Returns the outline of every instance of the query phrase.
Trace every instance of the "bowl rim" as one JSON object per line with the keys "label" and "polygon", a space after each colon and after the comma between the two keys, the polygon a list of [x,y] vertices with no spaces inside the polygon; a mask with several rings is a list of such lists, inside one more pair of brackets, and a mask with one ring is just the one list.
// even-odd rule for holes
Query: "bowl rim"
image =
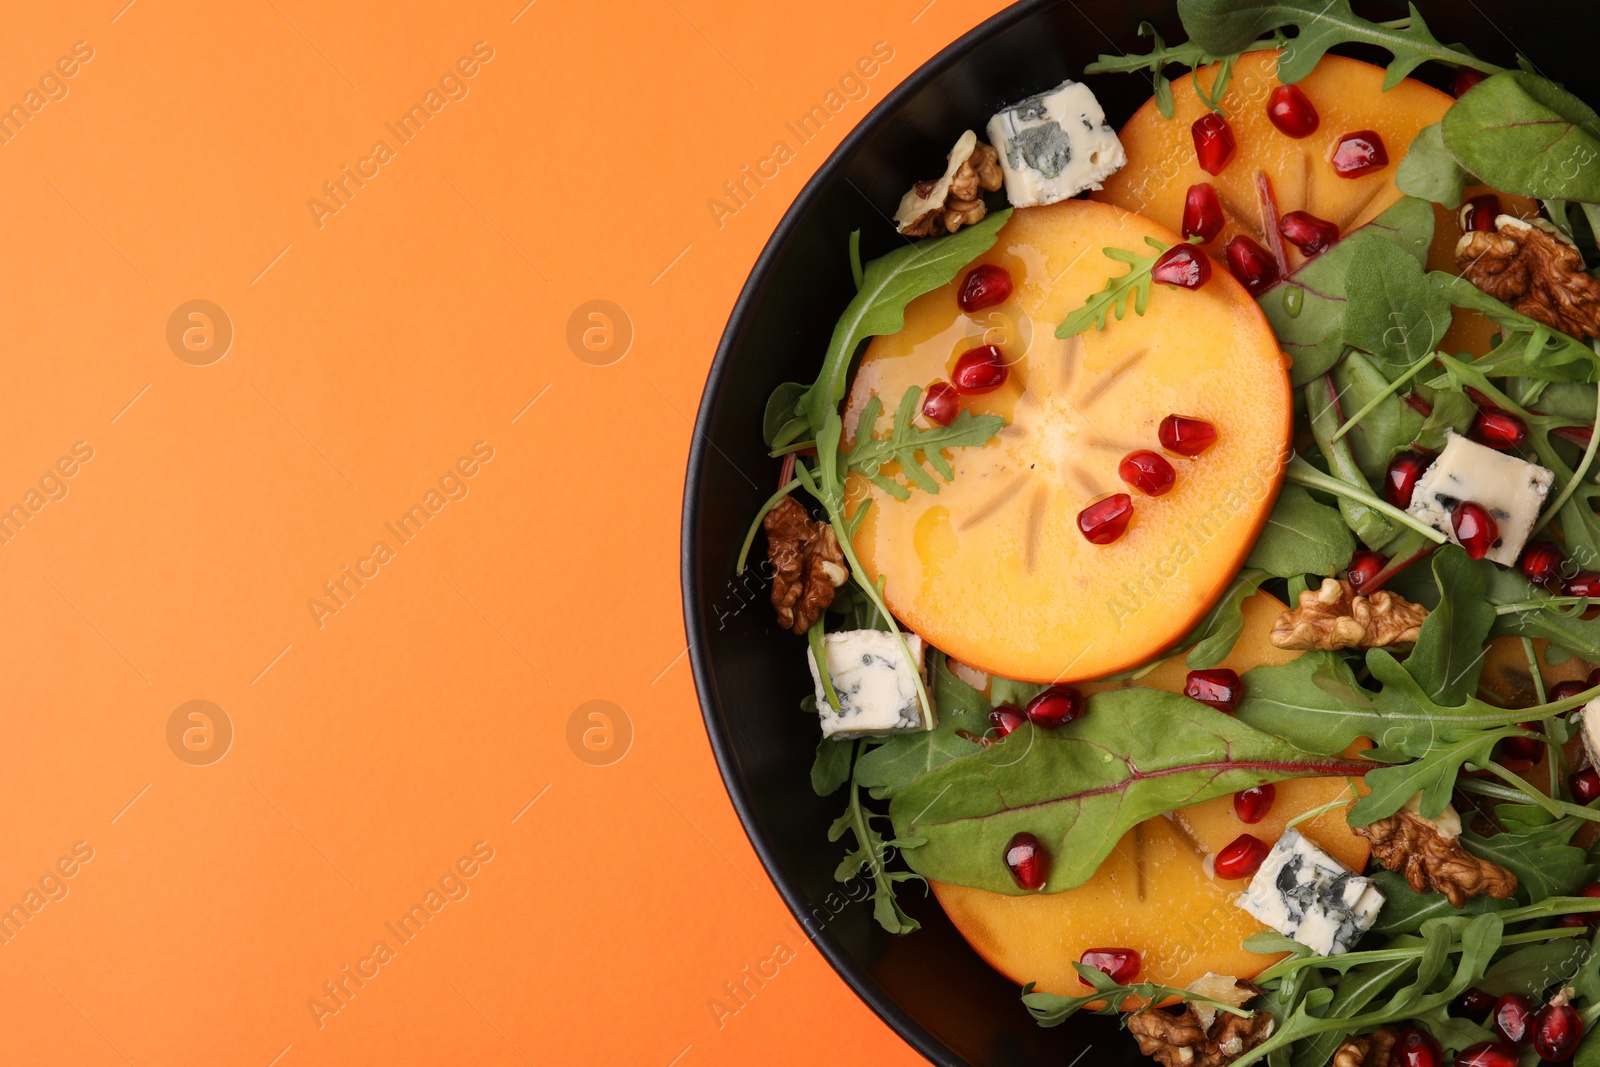
{"label": "bowl rim", "polygon": [[[709,369],[692,433],[684,488],[680,567],[686,636],[694,683],[706,730],[721,778],[747,836],[768,876],[804,933],[810,903],[769,844],[732,754],[719,708],[711,695],[714,691],[701,616],[702,603],[697,586],[696,549],[700,536],[700,520],[695,504],[701,490],[703,471],[714,447],[703,428],[709,424],[738,339],[745,329],[763,283],[824,188],[883,119],[983,41],[1061,0],[1019,0],[976,25],[924,62],[867,112],[802,187],[755,261],[735,303]],[[915,1050],[940,1067],[967,1067],[967,1062],[902,1009],[842,947],[825,926],[815,934],[805,935],[858,997]]]}

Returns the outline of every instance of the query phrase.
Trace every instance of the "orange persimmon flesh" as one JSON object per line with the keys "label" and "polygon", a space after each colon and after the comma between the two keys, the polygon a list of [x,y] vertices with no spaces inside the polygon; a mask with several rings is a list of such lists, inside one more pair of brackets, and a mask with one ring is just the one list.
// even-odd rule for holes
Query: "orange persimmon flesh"
{"label": "orange persimmon flesh", "polygon": [[[1340,778],[1299,779],[1275,783],[1275,800],[1265,819],[1246,825],[1235,815],[1232,797],[1221,798],[1146,821],[1124,836],[1116,849],[1087,883],[1066,892],[1017,897],[933,881],[933,891],[955,925],[981,956],[1016,983],[1036,982],[1041,990],[1075,996],[1087,991],[1072,965],[1090,948],[1130,948],[1142,953],[1138,979],[1182,988],[1209,972],[1249,979],[1282,957],[1251,952],[1243,947],[1243,939],[1268,928],[1233,903],[1248,879],[1223,880],[1210,873],[1206,860],[1243,832],[1270,843],[1282,835],[1287,822],[1301,814],[1351,795],[1350,781]],[[1299,654],[1272,647],[1267,636],[1284,605],[1264,592],[1244,601],[1245,628],[1225,666],[1243,673],[1252,666],[1285,662]],[[1344,807],[1333,808],[1296,827],[1308,838],[1353,870],[1363,870],[1369,854],[1368,842],[1349,831]],[[1181,655],[1163,663],[1136,683],[1092,683],[1083,689],[1096,691],[1124,684],[1144,685],[1181,693],[1187,669]]]}
{"label": "orange persimmon flesh", "polygon": [[[948,451],[956,476],[936,494],[916,490],[902,502],[854,474],[849,487],[854,508],[873,501],[854,542],[869,577],[885,579],[888,604],[907,627],[963,663],[1007,678],[1048,682],[1102,677],[1147,661],[1174,643],[1207,611],[1246,557],[1277,496],[1293,418],[1285,358],[1257,305],[1225,270],[1194,291],[1155,285],[1146,310],[1062,341],[1055,326],[1128,267],[1103,255],[1106,246],[1154,255],[1146,236],[1173,246],[1180,238],[1147,219],[1107,205],[1082,200],[1017,211],[979,262],[1001,265],[1015,286],[1008,303],[968,315],[957,304],[959,278],[909,305],[904,330],[873,340],[855,377],[843,417],[852,432],[863,407],[875,395],[884,405],[873,434],[886,436],[905,390],[948,380],[958,356],[983,343],[998,344],[1010,366],[1008,380],[996,391],[962,398],[964,410],[1003,415],[1007,424],[988,445]],[[1217,442],[1197,458],[1166,454],[1177,473],[1175,486],[1162,497],[1145,497],[1118,477],[1119,462],[1136,449],[1161,451],[1157,426],[1173,413],[1206,420],[1216,428]],[[1078,529],[1077,516],[1089,503],[1122,491],[1133,495],[1133,516],[1125,534],[1109,545],[1092,544]]]}

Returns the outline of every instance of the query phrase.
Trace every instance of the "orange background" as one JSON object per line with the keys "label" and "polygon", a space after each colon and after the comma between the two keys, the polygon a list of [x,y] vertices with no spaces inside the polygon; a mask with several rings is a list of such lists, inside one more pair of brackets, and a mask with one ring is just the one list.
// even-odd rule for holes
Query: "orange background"
{"label": "orange background", "polygon": [[[5,741],[0,750],[0,909],[20,904],[0,942],[0,1060],[16,1064],[715,1063],[914,1062],[798,933],[745,840],[711,759],[684,653],[677,565],[680,497],[693,413],[728,310],[775,222],[836,142],[924,59],[1002,5],[996,0],[820,0],[802,10],[721,0],[475,0],[453,4],[325,4],[302,0],[103,0],[9,7],[0,39],[0,101],[24,106],[0,148],[1,287],[7,351],[0,405],[0,510],[18,505],[0,545]],[[719,220],[708,204],[881,41],[894,55],[764,189]],[[404,146],[388,128],[481,41],[492,51]],[[631,347],[592,334],[592,352],[568,344],[568,317],[596,298],[614,302],[632,324]],[[712,998],[783,944],[794,957],[737,1012],[714,1012]],[[387,929],[433,889],[446,901],[407,944]],[[226,318],[180,319],[170,346],[167,320],[190,300],[210,300]],[[386,527],[418,503],[435,508],[409,543]],[[617,705],[609,720],[568,720],[593,699]]]}

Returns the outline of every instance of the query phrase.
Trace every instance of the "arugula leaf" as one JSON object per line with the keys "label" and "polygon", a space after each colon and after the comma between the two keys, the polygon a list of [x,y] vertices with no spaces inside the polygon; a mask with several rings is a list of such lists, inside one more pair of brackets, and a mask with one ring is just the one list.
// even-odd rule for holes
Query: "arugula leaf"
{"label": "arugula leaf", "polygon": [[862,408],[853,447],[846,456],[848,468],[860,473],[897,500],[910,499],[910,488],[883,474],[880,469],[888,463],[898,463],[904,476],[911,485],[937,495],[941,486],[923,467],[925,461],[947,482],[954,479],[954,471],[940,450],[948,448],[982,446],[1005,425],[1004,417],[997,415],[976,416],[963,409],[948,426],[933,425],[925,429],[914,425],[922,392],[921,387],[913,385],[907,389],[895,414],[891,431],[886,438],[873,438],[872,433],[881,409],[879,398],[873,395]]}
{"label": "arugula leaf", "polygon": [[1600,172],[1592,165],[1600,156],[1600,115],[1577,97],[1537,74],[1524,71],[1507,71],[1490,77],[1467,92],[1447,111],[1442,122],[1442,141],[1457,160],[1481,181],[1502,191],[1553,200],[1600,202]]}
{"label": "arugula leaf", "polygon": [[1337,652],[1309,651],[1284,664],[1257,666],[1243,675],[1244,694],[1236,709],[1236,717],[1259,730],[1279,736],[1305,750],[1330,756],[1345,751],[1357,738],[1377,736],[1389,725],[1383,713],[1375,707],[1373,695],[1358,684],[1345,657]]}
{"label": "arugula leaf", "polygon": [[940,652],[934,660],[934,699],[939,712],[935,730],[892,735],[860,756],[856,770],[856,781],[876,799],[892,797],[916,778],[949,761],[977,753],[981,748],[977,742],[989,727],[988,718],[990,705],[983,695],[950,673],[947,658]]}
{"label": "arugula leaf", "polygon": [[777,386],[769,397],[763,416],[763,438],[769,446],[775,447],[795,440],[809,428],[804,419],[795,414],[797,404],[808,388],[802,383],[786,382]]}
{"label": "arugula leaf", "polygon": [[1394,243],[1370,235],[1353,238],[1359,243],[1346,279],[1347,307],[1344,322],[1344,343],[1370,353],[1376,365],[1391,382],[1410,370],[1417,360],[1433,350],[1451,324],[1450,303],[1429,284],[1421,265]]}
{"label": "arugula leaf", "polygon": [[1323,54],[1336,45],[1353,43],[1377,46],[1393,55],[1383,84],[1386,90],[1394,87],[1422,63],[1431,60],[1493,73],[1501,69],[1460,50],[1444,45],[1433,36],[1413,4],[1408,18],[1397,23],[1375,23],[1355,15],[1348,0],[1178,0],[1178,11],[1191,41],[1214,54],[1242,51],[1268,32],[1293,26],[1299,33],[1285,45],[1276,76],[1285,83],[1299,82],[1313,70]]}
{"label": "arugula leaf", "polygon": [[1186,658],[1186,666],[1192,670],[1205,669],[1217,666],[1228,658],[1243,629],[1243,602],[1258,591],[1261,583],[1270,576],[1264,571],[1246,567],[1236,575],[1217,602],[1186,641],[1193,644]]}
{"label": "arugula leaf", "polygon": [[1369,875],[1385,897],[1385,904],[1370,932],[1378,937],[1417,933],[1425,921],[1441,917],[1470,916],[1492,911],[1502,911],[1515,907],[1516,901],[1500,900],[1482,894],[1467,899],[1462,908],[1455,908],[1441,892],[1418,893],[1411,889],[1402,875],[1385,870],[1379,870]]}
{"label": "arugula leaf", "polygon": [[820,797],[832,795],[850,779],[853,746],[849,743],[822,737],[819,741],[810,776],[813,791]]}
{"label": "arugula leaf", "polygon": [[1521,606],[1511,610],[1497,610],[1491,634],[1543,639],[1591,662],[1600,662],[1600,619],[1585,619],[1581,611],[1570,613],[1553,603],[1549,593],[1525,580],[1518,572],[1489,565],[1482,568],[1486,582],[1486,598],[1499,609]]}
{"label": "arugula leaf", "polygon": [[[1237,54],[1211,54],[1192,42],[1168,46],[1150,22],[1140,23],[1138,35],[1153,37],[1153,49],[1147,54],[1101,54],[1096,61],[1085,66],[1084,74],[1149,72],[1152,77],[1152,90],[1160,115],[1169,120],[1175,116],[1175,105],[1170,82],[1164,71],[1168,66],[1177,65],[1190,71],[1217,62],[1219,67],[1209,92],[1201,88],[1198,78],[1190,79],[1196,94],[1207,107],[1220,115],[1225,115],[1221,101],[1227,90],[1232,63],[1237,59]],[[1280,34],[1254,42],[1239,52],[1276,47],[1283,42]]]}
{"label": "arugula leaf", "polygon": [[[1416,969],[1417,961],[1412,958],[1371,964],[1351,970],[1342,975],[1333,990],[1334,994],[1325,1014],[1327,1018],[1349,1018],[1358,1014],[1374,1000]],[[1296,1051],[1292,1062],[1297,1067],[1327,1067],[1339,1047],[1348,1036],[1348,1031],[1332,1030],[1310,1037]],[[1380,919],[1390,910],[1387,903],[1380,915]]]}
{"label": "arugula leaf", "polygon": [[1589,951],[1587,942],[1577,939],[1559,939],[1519,948],[1497,961],[1476,984],[1476,988],[1496,996],[1519,994],[1542,1003],[1545,991],[1571,978]]}
{"label": "arugula leaf", "polygon": [[[885,838],[873,822],[888,817],[870,810],[861,803],[860,784],[852,781],[847,808],[828,828],[828,841],[837,843],[848,831],[852,836],[854,843],[834,871],[835,881],[848,882],[866,871],[873,879],[874,918],[884,930],[892,934],[909,934],[920,928],[920,924],[901,909],[895,898],[895,884],[920,879],[914,872],[889,870],[888,864],[895,851],[915,848],[923,842],[915,838]],[[853,747],[858,755],[863,742],[857,741]]]}
{"label": "arugula leaf", "polygon": [[1388,465],[1396,452],[1410,445],[1422,430],[1425,418],[1401,398],[1383,373],[1363,353],[1352,351],[1333,368],[1329,376],[1339,398],[1339,411],[1352,413],[1347,418],[1360,418],[1340,440],[1349,442],[1349,449],[1369,485],[1381,485]]}
{"label": "arugula leaf", "polygon": [[1405,661],[1404,668],[1431,699],[1443,705],[1458,706],[1477,691],[1489,632],[1495,621],[1494,607],[1486,601],[1484,573],[1458,545],[1447,545],[1433,556],[1431,566],[1438,592],[1438,602],[1423,622],[1416,646]]}
{"label": "arugula leaf", "polygon": [[[1480,312],[1511,335],[1489,354],[1475,361],[1473,365],[1480,373],[1497,377],[1522,376],[1555,382],[1592,381],[1597,375],[1595,354],[1589,346],[1516,311],[1478,288],[1465,278],[1435,270],[1428,275],[1429,284],[1454,306]],[[1447,385],[1447,379],[1436,379],[1431,385]]]}
{"label": "arugula leaf", "polygon": [[[914,242],[867,263],[861,286],[836,325],[818,378],[795,403],[794,414],[804,416],[810,428],[819,435],[828,415],[834,412],[843,396],[850,367],[860,343],[873,336],[893,334],[904,327],[906,306],[915,298],[952,281],[966,266],[996,243],[998,231],[1011,216],[1010,208],[992,213],[978,223],[950,235]],[[774,445],[789,443],[775,440]]]}
{"label": "arugula leaf", "polygon": [[1505,867],[1518,877],[1518,900],[1536,902],[1548,897],[1575,893],[1587,880],[1590,868],[1587,851],[1569,843],[1586,820],[1570,817],[1559,819],[1534,806],[1505,804],[1496,809],[1496,815],[1508,828],[1490,836],[1483,836],[1468,828],[1461,835],[1461,844],[1476,855]]}
{"label": "arugula leaf", "polygon": [[1122,275],[1109,277],[1103,289],[1091,296],[1082,307],[1069,314],[1057,328],[1056,337],[1065,339],[1092,327],[1103,331],[1113,313],[1120,322],[1131,305],[1136,315],[1142,316],[1147,308],[1153,284],[1151,273],[1155,262],[1170,246],[1147,236],[1144,241],[1157,251],[1146,258],[1135,251],[1114,247],[1106,247],[1101,250],[1106,257],[1129,266],[1130,270]]}
{"label": "arugula leaf", "polygon": [[1304,489],[1296,485],[1285,485],[1282,491],[1245,566],[1279,577],[1294,577],[1309,574],[1331,576],[1347,564],[1355,548],[1354,539],[1337,509],[1318,502]]}
{"label": "arugula leaf", "polygon": [[1396,185],[1403,194],[1417,197],[1455,209],[1461,206],[1468,175],[1445,146],[1440,123],[1421,128],[1396,170]]}
{"label": "arugula leaf", "polygon": [[1459,433],[1465,433],[1478,412],[1477,407],[1465,393],[1454,389],[1441,389],[1433,393],[1430,414],[1423,421],[1415,437],[1415,444],[1438,453],[1444,446],[1447,429]]}
{"label": "arugula leaf", "polygon": [[[1343,420],[1338,390],[1330,374],[1306,385],[1305,394],[1312,435],[1329,467],[1332,476],[1361,491],[1371,494],[1371,483],[1355,457],[1353,433],[1335,441],[1335,435]],[[1395,538],[1398,528],[1384,513],[1360,500],[1340,495],[1338,506],[1346,524],[1365,545],[1375,549],[1385,546]]]}
{"label": "arugula leaf", "polygon": [[1040,1027],[1054,1027],[1095,1002],[1101,1002],[1099,1007],[1093,1009],[1095,1014],[1115,1015],[1129,998],[1138,998],[1149,1003],[1158,1003],[1169,998],[1177,998],[1185,1002],[1209,1005],[1219,1011],[1250,1018],[1255,1012],[1196,994],[1188,990],[1151,983],[1121,985],[1102,970],[1074,962],[1074,967],[1093,991],[1087,994],[1073,997],[1035,991],[1035,983],[1029,982],[1023,988],[1021,1001]]}
{"label": "arugula leaf", "polygon": [[1041,731],[1029,723],[974,756],[947,763],[916,779],[895,796],[889,809],[899,836],[926,840],[905,855],[912,867],[926,877],[1013,895],[1021,893],[999,859],[1013,834],[1025,830],[1039,837],[1053,859],[1047,893],[1073,888],[1091,876],[1126,831],[1145,818],[1270,781],[1314,775],[1361,774],[1367,764],[1311,754],[1181,695],[1145,688],[1125,688],[1093,694],[1083,717],[1055,731]]}

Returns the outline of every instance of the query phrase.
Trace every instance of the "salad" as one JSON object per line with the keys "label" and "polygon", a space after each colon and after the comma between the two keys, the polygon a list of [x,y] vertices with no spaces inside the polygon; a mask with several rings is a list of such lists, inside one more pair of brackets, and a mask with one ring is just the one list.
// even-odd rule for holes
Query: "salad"
{"label": "salad", "polygon": [[[840,263],[857,285],[812,381],[780,385],[762,419],[779,486],[755,518],[737,566],[766,551],[774,609],[816,683],[802,706],[821,728],[810,786],[844,803],[827,836],[842,846],[838,879],[870,878],[875,920],[892,935],[916,931],[900,894],[928,890],[974,949],[1020,987],[1020,1006],[1046,1027],[1085,1011],[1121,1016],[1131,1041],[1165,1067],[1600,1064],[1600,464],[1600,115],[1523,60],[1508,70],[1436,39],[1419,16],[1372,23],[1341,0],[1177,0],[1187,40],[1134,55],[1103,56],[1075,79],[1002,107],[981,130],[951,130],[946,170],[909,188],[893,219],[903,243],[863,264],[858,233],[839,235]],[[1147,76],[1152,98],[1114,131],[1093,92],[1096,79]],[[1344,44],[1384,50],[1387,68],[1331,52]]]}

